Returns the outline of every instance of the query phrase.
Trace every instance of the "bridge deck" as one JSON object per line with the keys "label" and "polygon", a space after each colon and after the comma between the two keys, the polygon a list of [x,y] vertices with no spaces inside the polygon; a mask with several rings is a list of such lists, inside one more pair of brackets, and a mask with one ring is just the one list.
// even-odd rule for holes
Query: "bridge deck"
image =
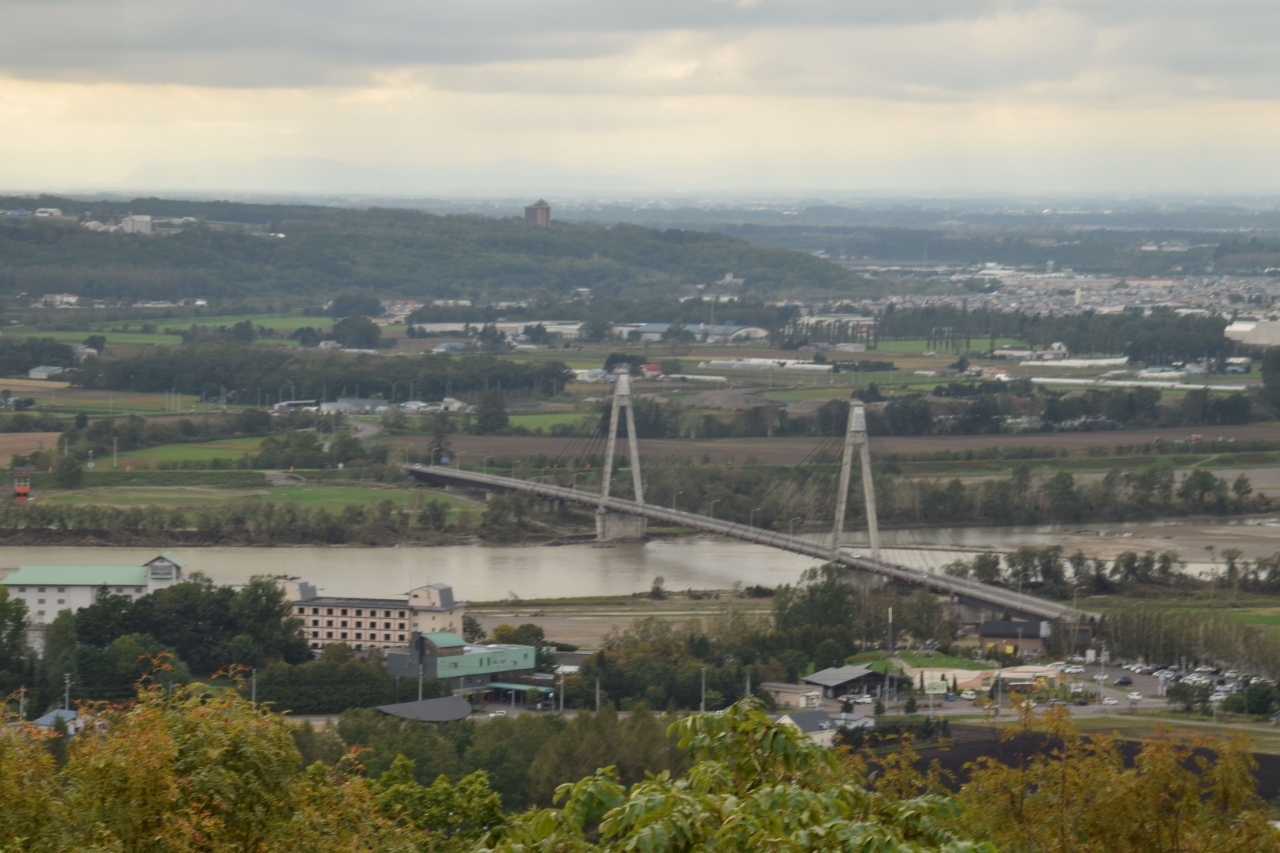
{"label": "bridge deck", "polygon": [[850,568],[913,584],[920,585],[1015,612],[1047,619],[1086,620],[1085,612],[1041,598],[974,581],[873,560],[842,549],[838,557],[832,561],[829,546],[784,533],[615,497],[602,500],[599,494],[569,487],[440,466],[403,465],[407,473],[438,484],[464,485],[529,492],[541,497],[600,507],[612,512],[638,516],[655,521],[689,528],[813,557],[824,562],[835,562]]}

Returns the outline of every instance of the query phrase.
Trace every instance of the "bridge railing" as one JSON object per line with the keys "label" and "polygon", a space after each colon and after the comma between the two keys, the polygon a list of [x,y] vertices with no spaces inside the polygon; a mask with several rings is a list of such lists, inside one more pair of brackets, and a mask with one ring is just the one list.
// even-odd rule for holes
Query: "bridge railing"
{"label": "bridge railing", "polygon": [[[413,465],[404,468],[440,479],[448,479],[500,489],[527,491],[541,497],[601,507],[609,511],[640,516],[663,523],[691,528],[739,540],[813,557],[824,561],[831,561],[831,549],[829,544],[784,533],[652,504],[641,504],[623,498],[611,497],[602,500],[599,494],[571,487],[447,467]],[[914,584],[926,585],[942,591],[1044,618],[1078,619],[1086,617],[1083,612],[1034,596],[975,581],[870,559],[842,549],[834,561],[845,566]]]}

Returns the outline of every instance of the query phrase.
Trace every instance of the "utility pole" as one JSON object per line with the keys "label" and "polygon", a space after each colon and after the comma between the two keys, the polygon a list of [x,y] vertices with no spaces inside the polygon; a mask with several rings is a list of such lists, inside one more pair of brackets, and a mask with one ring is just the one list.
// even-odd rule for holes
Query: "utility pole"
{"label": "utility pole", "polygon": [[559,701],[559,709],[562,714],[564,710],[564,674],[561,672],[559,686],[560,690]]}
{"label": "utility pole", "polygon": [[700,671],[701,673],[701,689],[700,710],[701,714],[706,712],[706,670],[704,666]]}
{"label": "utility pole", "polygon": [[418,665],[418,700],[419,702],[423,701],[423,689],[424,665],[420,663]]}
{"label": "utility pole", "polygon": [[69,694],[71,681],[71,677],[70,673],[64,673],[64,710],[70,710],[69,701]]}
{"label": "utility pole", "polygon": [[595,709],[598,713],[600,709],[600,680],[598,676],[595,680]]}
{"label": "utility pole", "polygon": [[256,710],[256,667],[251,670],[251,704]]}

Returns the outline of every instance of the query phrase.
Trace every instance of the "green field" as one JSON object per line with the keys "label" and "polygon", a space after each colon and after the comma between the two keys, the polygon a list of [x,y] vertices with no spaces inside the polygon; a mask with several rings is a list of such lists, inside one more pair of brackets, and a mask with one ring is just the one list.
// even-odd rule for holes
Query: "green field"
{"label": "green field", "polygon": [[920,668],[935,668],[972,670],[976,671],[989,669],[991,665],[968,658],[962,658],[939,654],[935,654],[931,657],[921,653],[908,653],[899,653],[899,658],[910,666]]}
{"label": "green field", "polygon": [[409,507],[416,497],[449,505],[452,520],[462,508],[476,509],[479,505],[474,501],[441,491],[424,492],[413,489],[350,485],[300,485],[243,489],[191,486],[153,487],[95,487],[66,491],[42,489],[38,498],[41,503],[127,507],[158,505],[173,508],[192,509],[255,500],[313,508],[323,508],[335,514],[351,504],[370,506],[389,499],[398,507]]}
{"label": "green field", "polygon": [[522,415],[511,415],[509,419],[512,426],[517,426],[532,430],[540,428],[547,431],[553,426],[564,424],[577,425],[586,415],[576,412],[561,412],[559,413],[545,413]]}
{"label": "green field", "polygon": [[207,461],[217,458],[239,459],[244,454],[257,452],[263,439],[257,437],[248,437],[197,443],[163,445],[134,451],[120,456],[119,465],[130,465],[143,462],[147,463],[185,461]]}

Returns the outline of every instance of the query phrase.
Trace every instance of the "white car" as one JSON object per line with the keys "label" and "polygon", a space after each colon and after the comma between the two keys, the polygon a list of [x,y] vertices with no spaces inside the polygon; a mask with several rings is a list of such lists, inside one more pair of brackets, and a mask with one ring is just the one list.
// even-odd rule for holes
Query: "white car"
{"label": "white car", "polygon": [[960,694],[960,698],[966,700],[974,701],[977,697],[975,690],[970,689],[966,689]]}
{"label": "white car", "polygon": [[873,698],[868,695],[861,695],[853,698],[852,700],[853,704],[873,704],[874,702]]}
{"label": "white car", "polygon": [[492,718],[505,717],[508,715],[506,710],[498,710],[489,713],[489,717]]}
{"label": "white car", "polygon": [[1235,679],[1239,677],[1239,673],[1238,670],[1232,669],[1227,671],[1223,674],[1225,678],[1230,679]]}
{"label": "white car", "polygon": [[1127,694],[1127,698],[1131,701],[1135,702],[1140,701],[1144,698],[1142,693],[1138,691],[1134,691]]}
{"label": "white car", "polygon": [[1106,697],[1102,699],[1102,704],[1105,706],[1113,706],[1119,704],[1118,700],[1112,697]]}

